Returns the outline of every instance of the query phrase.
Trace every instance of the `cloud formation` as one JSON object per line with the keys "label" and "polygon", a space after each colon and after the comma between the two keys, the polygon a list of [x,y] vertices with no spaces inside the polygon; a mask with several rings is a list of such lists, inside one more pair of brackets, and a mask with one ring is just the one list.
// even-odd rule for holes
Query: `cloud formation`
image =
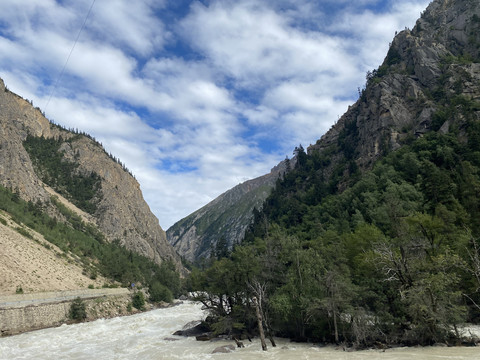
{"label": "cloud formation", "polygon": [[[305,0],[217,0],[199,1],[148,0],[136,2],[125,0],[96,1],[86,22],[85,17],[92,4],[92,0],[32,0],[27,2],[3,0],[0,15],[0,75],[11,90],[30,100],[46,112],[47,117],[62,125],[90,133],[129,168],[140,182],[145,198],[165,229],[238,183],[266,173],[301,143],[305,146],[316,141],[356,99],[357,89],[365,83],[365,72],[379,66],[396,31],[413,26],[416,19],[427,4],[428,0],[384,1],[374,0],[313,2]],[[84,27],[72,52],[72,47],[85,21]],[[61,78],[61,72],[71,51],[71,55]]]}

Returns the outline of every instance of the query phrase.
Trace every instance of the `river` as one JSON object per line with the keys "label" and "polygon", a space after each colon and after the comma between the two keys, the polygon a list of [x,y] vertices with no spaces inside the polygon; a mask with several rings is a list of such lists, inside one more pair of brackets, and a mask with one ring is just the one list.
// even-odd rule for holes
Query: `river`
{"label": "river", "polygon": [[[377,350],[346,352],[332,346],[321,347],[310,344],[299,344],[280,339],[276,348],[269,347],[267,352],[262,351],[259,341],[245,342],[246,347],[227,354],[212,354],[213,349],[234,342],[225,340],[206,342],[198,342],[193,338],[176,337],[171,334],[177,330],[181,329],[186,323],[203,318],[205,314],[201,309],[201,305],[189,302],[174,307],[156,310],[129,316],[110,319],[101,319],[93,322],[62,326],[55,328],[40,330],[0,339],[0,359],[10,360],[23,359],[89,359],[193,359],[197,360],[208,359],[248,360],[261,359],[284,360],[288,359],[357,360],[363,359],[408,360],[480,359],[480,347],[422,347],[389,349],[385,351]],[[172,338],[178,339],[172,342]]]}

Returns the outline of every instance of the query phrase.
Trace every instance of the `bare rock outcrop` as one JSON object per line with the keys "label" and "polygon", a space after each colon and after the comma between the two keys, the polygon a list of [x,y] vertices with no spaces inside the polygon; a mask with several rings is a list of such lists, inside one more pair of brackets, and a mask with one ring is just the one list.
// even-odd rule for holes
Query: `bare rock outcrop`
{"label": "bare rock outcrop", "polygon": [[[480,85],[480,9],[477,2],[470,1],[437,0],[432,2],[417,22],[413,30],[406,29],[396,35],[382,65],[377,69],[367,74],[367,85],[362,91],[359,99],[317,143],[308,148],[308,153],[327,151],[333,152],[335,160],[324,172],[328,179],[339,162],[354,162],[359,169],[367,169],[386,152],[397,149],[410,138],[416,138],[431,130],[446,131],[454,122],[461,132],[465,126],[465,122],[458,113],[444,119],[441,111],[462,99],[478,100]],[[348,169],[344,173],[348,177]]]}

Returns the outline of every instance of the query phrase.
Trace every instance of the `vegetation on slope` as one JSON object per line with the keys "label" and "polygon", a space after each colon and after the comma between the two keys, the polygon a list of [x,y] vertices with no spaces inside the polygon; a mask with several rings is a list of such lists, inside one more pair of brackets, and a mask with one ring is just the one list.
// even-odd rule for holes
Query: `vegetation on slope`
{"label": "vegetation on slope", "polygon": [[180,289],[180,279],[173,263],[166,261],[159,265],[149,259],[123,247],[119,239],[111,243],[105,241],[103,236],[97,228],[90,224],[85,224],[79,217],[53,198],[51,200],[65,218],[66,222],[61,222],[45,213],[45,204],[39,203],[26,202],[21,199],[18,193],[0,186],[0,209],[10,214],[16,223],[23,224],[43,235],[46,240],[56,245],[65,252],[69,252],[77,256],[83,264],[85,271],[94,279],[99,271],[104,276],[120,283],[124,286],[129,286],[133,283],[141,283],[148,287],[153,301],[170,301],[173,295],[179,295]]}
{"label": "vegetation on slope", "polygon": [[[229,257],[216,261],[204,273],[192,272],[193,288],[208,291],[202,299],[212,309],[216,319],[213,327],[216,331],[237,334],[253,332],[256,326],[253,304],[244,299],[261,298],[266,327],[273,333],[301,340],[313,339],[334,342],[344,341],[360,346],[384,343],[426,344],[453,341],[458,326],[466,321],[480,321],[480,196],[480,155],[477,142],[461,143],[455,134],[444,135],[432,132],[395,152],[391,153],[342,193],[336,193],[321,180],[321,162],[316,155],[300,154],[297,168],[280,181],[246,236],[246,242],[234,250]],[[468,131],[473,138],[480,135],[480,127],[470,123]]]}
{"label": "vegetation on slope", "polygon": [[[192,270],[191,285],[193,290],[203,290],[198,297],[212,310],[211,327],[217,333],[226,333],[238,336],[255,334],[258,320],[255,303],[258,302],[267,336],[279,335],[297,339],[351,344],[357,347],[396,344],[407,345],[441,343],[458,344],[461,340],[460,326],[466,322],[480,323],[480,106],[474,70],[478,61],[478,15],[474,15],[467,23],[469,42],[463,46],[445,35],[445,48],[432,48],[440,56],[449,48],[450,55],[443,56],[432,68],[437,80],[416,85],[421,96],[412,96],[408,110],[419,113],[428,106],[433,112],[415,132],[415,124],[404,123],[402,129],[395,128],[398,150],[392,151],[387,136],[376,144],[382,157],[373,166],[358,168],[361,145],[359,124],[375,112],[360,114],[360,104],[374,103],[380,99],[374,90],[386,89],[396,73],[396,81],[410,83],[416,73],[408,46],[411,36],[417,36],[423,46],[441,30],[433,19],[423,19],[421,23],[430,29],[423,39],[419,34],[423,31],[418,24],[414,33],[403,34],[404,43],[394,42],[383,65],[375,71],[367,73],[367,87],[359,93],[360,100],[349,112],[336,137],[332,135],[316,147],[319,151],[307,155],[301,147],[296,149],[297,166],[279,181],[260,212],[255,211],[255,218],[242,243],[227,256],[216,260],[204,272]],[[462,2],[453,2],[452,7],[459,11]],[[390,92],[388,96],[394,100],[397,95]]]}
{"label": "vegetation on slope", "polygon": [[44,183],[45,183],[70,200],[79,208],[91,214],[94,214],[101,196],[101,179],[99,175],[93,172],[88,174],[84,174],[79,171],[77,163],[64,159],[64,154],[60,149],[65,140],[61,137],[55,138],[36,137],[29,134],[23,144],[31,159],[35,170]]}

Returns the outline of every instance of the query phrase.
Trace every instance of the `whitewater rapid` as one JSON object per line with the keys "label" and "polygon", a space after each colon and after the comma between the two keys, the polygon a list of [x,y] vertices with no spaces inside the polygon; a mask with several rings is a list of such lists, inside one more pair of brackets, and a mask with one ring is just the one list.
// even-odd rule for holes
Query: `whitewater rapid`
{"label": "whitewater rapid", "polygon": [[246,347],[227,354],[220,353],[212,354],[213,350],[221,345],[233,344],[233,341],[223,340],[208,342],[198,342],[194,339],[171,335],[190,321],[203,319],[206,315],[201,309],[201,305],[190,302],[186,302],[174,307],[156,310],[130,316],[108,319],[35,331],[5,338],[0,338],[0,359],[10,360],[23,359],[86,359],[173,359],[214,359],[243,360],[266,359],[284,360],[289,359],[355,360],[366,359],[407,360],[415,359],[422,360],[467,359],[471,360],[480,359],[480,347],[460,347],[456,348],[438,347],[422,347],[389,349],[384,352],[380,350],[374,350],[347,352],[333,346],[321,347],[311,344],[299,344],[280,339],[276,348],[269,347],[267,352],[262,351],[259,341],[245,342]]}

